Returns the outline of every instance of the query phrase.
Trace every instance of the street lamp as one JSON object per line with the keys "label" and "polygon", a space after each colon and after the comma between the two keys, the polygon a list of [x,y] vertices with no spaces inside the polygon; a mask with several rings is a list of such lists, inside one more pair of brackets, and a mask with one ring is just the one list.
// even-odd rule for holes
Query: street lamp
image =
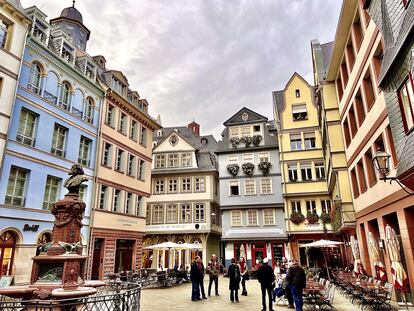
{"label": "street lamp", "polygon": [[373,164],[377,171],[380,176],[380,180],[386,181],[389,180],[391,185],[392,181],[396,181],[401,188],[408,194],[410,195],[414,195],[414,193],[409,192],[401,183],[396,177],[388,177],[388,176],[390,172],[390,155],[386,152],[380,149],[378,149],[374,156],[372,160]]}

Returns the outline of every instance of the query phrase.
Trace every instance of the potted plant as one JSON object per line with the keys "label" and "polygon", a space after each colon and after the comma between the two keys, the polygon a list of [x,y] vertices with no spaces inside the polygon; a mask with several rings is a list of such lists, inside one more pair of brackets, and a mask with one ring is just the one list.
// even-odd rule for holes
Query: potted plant
{"label": "potted plant", "polygon": [[237,146],[240,142],[240,138],[238,137],[234,137],[230,138],[230,143],[231,143],[233,148],[237,148]]}
{"label": "potted plant", "polygon": [[245,136],[241,138],[241,143],[242,141],[245,145],[245,147],[249,147],[252,142],[252,137],[248,136]]}
{"label": "potted plant", "polygon": [[255,135],[252,137],[252,141],[253,145],[257,147],[257,145],[258,147],[262,139],[262,136],[260,135]]}
{"label": "potted plant", "polygon": [[305,219],[305,217],[302,213],[298,212],[293,212],[290,216],[290,221],[293,221],[291,222],[297,225],[301,224]]}
{"label": "potted plant", "polygon": [[322,220],[322,223],[327,224],[331,223],[331,215],[328,213],[324,212],[320,215],[320,219]]}
{"label": "potted plant", "polygon": [[260,162],[258,165],[259,170],[261,170],[264,175],[267,175],[269,172],[271,165],[271,163],[267,161],[263,161],[265,162]]}
{"label": "potted plant", "polygon": [[318,223],[320,218],[318,214],[315,212],[311,213],[307,213],[307,217],[306,217],[309,224],[314,224]]}
{"label": "potted plant", "polygon": [[238,173],[240,168],[238,164],[230,164],[226,167],[229,174],[231,174],[234,178]]}
{"label": "potted plant", "polygon": [[250,163],[245,163],[242,165],[242,169],[245,174],[249,176],[252,176],[254,171],[254,166],[255,168],[254,164]]}

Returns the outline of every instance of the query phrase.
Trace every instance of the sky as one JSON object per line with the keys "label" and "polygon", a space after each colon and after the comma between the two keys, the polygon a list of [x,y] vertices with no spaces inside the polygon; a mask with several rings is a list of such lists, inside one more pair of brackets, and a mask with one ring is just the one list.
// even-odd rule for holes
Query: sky
{"label": "sky", "polygon": [[[122,71],[128,79],[131,88],[148,100],[150,114],[155,117],[160,114],[163,127],[183,126],[194,120],[200,124],[202,135],[213,134],[218,140],[224,127],[222,123],[245,106],[272,120],[272,91],[283,89],[294,72],[301,74],[309,83],[313,85],[310,45],[311,39],[317,39],[322,43],[334,40],[342,0],[76,0],[76,8],[82,13],[84,24],[92,31],[87,50],[90,55],[105,55],[108,68]],[[62,9],[72,5],[72,0],[20,0],[24,8],[35,4],[51,18],[59,16]]]}

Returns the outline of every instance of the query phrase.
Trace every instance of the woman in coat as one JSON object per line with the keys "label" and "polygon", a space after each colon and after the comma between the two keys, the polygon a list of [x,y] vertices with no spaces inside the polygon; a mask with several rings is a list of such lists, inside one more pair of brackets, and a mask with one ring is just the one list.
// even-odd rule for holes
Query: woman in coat
{"label": "woman in coat", "polygon": [[241,295],[243,296],[247,296],[246,283],[247,280],[249,280],[248,267],[244,257],[240,257],[239,264],[238,264],[240,271],[241,277],[242,291]]}
{"label": "woman in coat", "polygon": [[238,297],[238,293],[240,280],[240,271],[239,267],[236,263],[236,262],[235,258],[231,259],[231,263],[228,269],[229,282],[230,298],[231,302],[237,301],[235,302],[239,301]]}

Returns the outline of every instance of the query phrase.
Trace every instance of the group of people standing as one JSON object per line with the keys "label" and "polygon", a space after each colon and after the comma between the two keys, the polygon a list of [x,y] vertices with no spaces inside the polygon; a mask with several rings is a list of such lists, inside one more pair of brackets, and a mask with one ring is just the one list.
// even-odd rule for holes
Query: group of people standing
{"label": "group of people standing", "polygon": [[[289,308],[294,308],[298,311],[302,311],[303,305],[303,291],[306,286],[306,277],[304,269],[299,266],[297,261],[293,260],[288,263],[287,262],[277,263],[274,271],[270,265],[265,257],[257,272],[257,278],[261,286],[262,300],[263,311],[267,311],[267,299],[268,301],[269,311],[273,311],[273,303],[276,296],[276,290],[274,291],[277,282],[280,286],[288,300]],[[223,265],[217,261],[217,257],[213,254],[205,272],[200,256],[196,257],[191,267],[192,295],[191,297],[192,301],[207,299],[205,293],[203,284],[205,273],[209,275],[208,297],[210,296],[212,284],[214,283],[216,296],[219,296],[218,289],[218,278]],[[230,302],[239,302],[239,298],[238,294],[241,283],[242,289],[241,296],[247,296],[246,282],[250,277],[248,271],[248,265],[242,256],[238,262],[233,258],[227,272],[229,279]]]}

